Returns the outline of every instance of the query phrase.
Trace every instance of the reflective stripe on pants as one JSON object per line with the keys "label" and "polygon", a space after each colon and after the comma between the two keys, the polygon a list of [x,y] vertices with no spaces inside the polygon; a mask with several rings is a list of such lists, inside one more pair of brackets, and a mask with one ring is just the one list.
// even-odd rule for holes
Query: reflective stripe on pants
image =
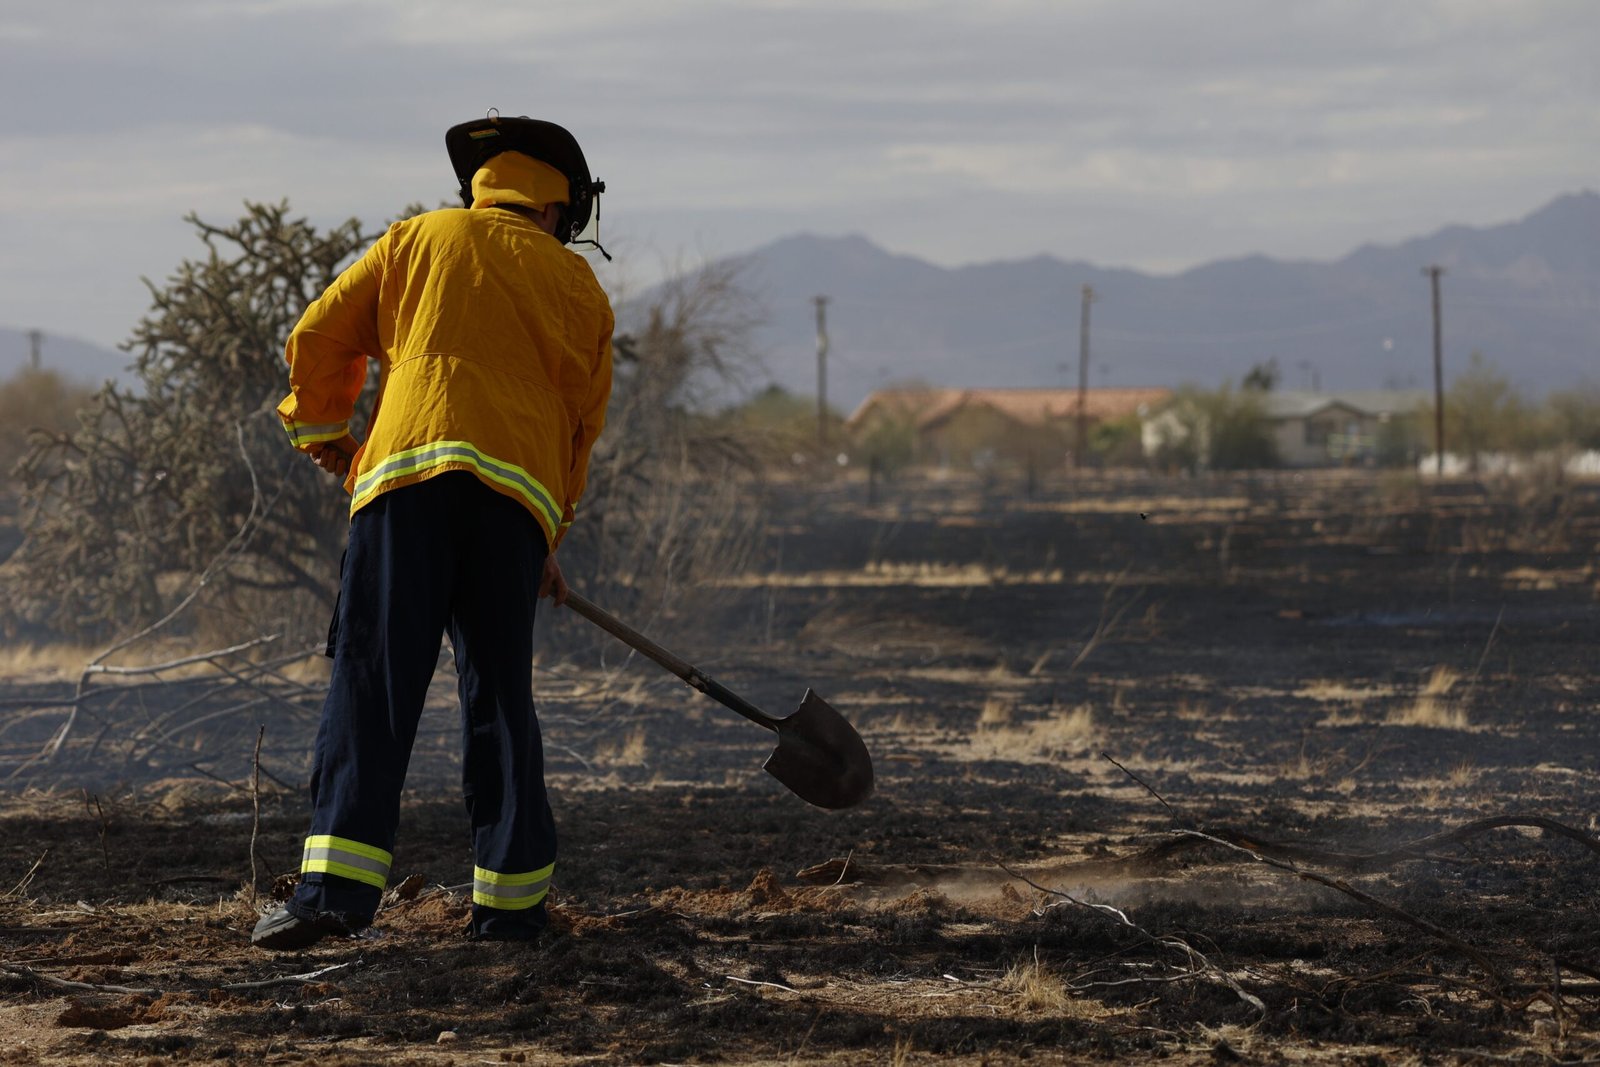
{"label": "reflective stripe on pants", "polygon": [[504,910],[521,910],[533,907],[543,901],[547,895],[554,868],[553,863],[535,871],[511,874],[492,871],[475,866],[473,897],[474,904]]}
{"label": "reflective stripe on pants", "polygon": [[302,873],[314,872],[339,875],[381,889],[385,887],[392,860],[391,854],[381,849],[348,839],[331,835],[314,835],[306,837],[301,868]]}

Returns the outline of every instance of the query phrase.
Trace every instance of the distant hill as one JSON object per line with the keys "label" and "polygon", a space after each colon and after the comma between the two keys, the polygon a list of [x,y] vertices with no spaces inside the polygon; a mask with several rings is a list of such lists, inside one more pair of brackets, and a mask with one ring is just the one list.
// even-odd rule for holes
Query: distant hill
{"label": "distant hill", "polygon": [[1219,261],[1173,275],[1153,275],[1044,256],[949,269],[883,250],[863,237],[790,236],[738,258],[744,282],[762,301],[769,320],[757,336],[771,379],[798,393],[815,394],[814,295],[828,295],[830,402],[846,412],[878,386],[915,378],[939,386],[1076,386],[1081,285],[1091,284],[1091,386],[1214,386],[1237,380],[1255,364],[1276,358],[1285,388],[1354,389],[1432,387],[1431,297],[1422,266],[1443,264],[1444,349],[1447,380],[1477,350],[1532,395],[1600,379],[1600,193],[1565,195],[1519,222],[1481,228],[1455,226],[1392,246],[1365,245],[1333,263],[1289,262],[1258,256]]}
{"label": "distant hill", "polygon": [[[40,348],[41,368],[54,370],[70,378],[95,387],[108,378],[130,383],[134,377],[128,369],[132,357],[127,354],[74,338],[45,333]],[[0,379],[8,378],[30,363],[31,345],[27,330],[0,326]]]}

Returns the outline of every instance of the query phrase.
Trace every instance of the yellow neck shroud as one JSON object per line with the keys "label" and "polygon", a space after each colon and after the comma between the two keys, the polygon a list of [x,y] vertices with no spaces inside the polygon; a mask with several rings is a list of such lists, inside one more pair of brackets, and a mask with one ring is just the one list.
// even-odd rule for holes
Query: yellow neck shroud
{"label": "yellow neck shroud", "polygon": [[568,181],[562,173],[550,165],[519,152],[507,151],[495,155],[476,171],[472,180],[473,208],[482,208],[500,204],[520,204],[540,210],[550,203],[569,203]]}

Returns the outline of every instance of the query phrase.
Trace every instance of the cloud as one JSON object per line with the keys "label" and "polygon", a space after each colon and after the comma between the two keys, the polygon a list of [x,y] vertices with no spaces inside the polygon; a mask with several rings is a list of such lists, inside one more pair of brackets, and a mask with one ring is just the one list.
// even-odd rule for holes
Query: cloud
{"label": "cloud", "polygon": [[243,199],[288,199],[315,219],[382,218],[409,202],[445,199],[453,186],[441,145],[444,129],[493,107],[552,118],[572,128],[610,190],[603,205],[608,238],[675,254],[733,252],[799,229],[863,233],[945,264],[1046,251],[1150,268],[1254,251],[1303,256],[1335,255],[1366,240],[1400,238],[1450,221],[1499,222],[1588,183],[1600,165],[1600,75],[1590,53],[1600,34],[1600,5],[1586,0],[1304,0],[1209,0],[1204,4],[1139,0],[811,0],[799,2],[595,0],[578,6],[483,0],[468,11],[443,0],[79,0],[0,11],[0,223],[9,237],[0,254],[0,323],[28,314],[90,316],[96,336],[120,335],[142,304],[106,302],[89,313],[58,294],[92,271],[166,272],[193,241],[179,220],[190,209],[228,217]]}

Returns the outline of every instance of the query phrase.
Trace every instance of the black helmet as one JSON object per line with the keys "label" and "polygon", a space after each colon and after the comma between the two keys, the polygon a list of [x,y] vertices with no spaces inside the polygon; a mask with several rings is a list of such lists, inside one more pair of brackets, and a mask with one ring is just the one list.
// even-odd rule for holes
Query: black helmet
{"label": "black helmet", "polygon": [[473,200],[471,188],[473,176],[484,163],[501,152],[517,151],[554,167],[568,179],[569,199],[561,214],[556,235],[565,244],[575,239],[588,224],[597,195],[605,191],[605,182],[591,179],[581,148],[571,133],[557,124],[525,117],[503,117],[492,109],[487,117],[453,126],[446,132],[446,148],[459,183],[464,206],[470,207]]}

